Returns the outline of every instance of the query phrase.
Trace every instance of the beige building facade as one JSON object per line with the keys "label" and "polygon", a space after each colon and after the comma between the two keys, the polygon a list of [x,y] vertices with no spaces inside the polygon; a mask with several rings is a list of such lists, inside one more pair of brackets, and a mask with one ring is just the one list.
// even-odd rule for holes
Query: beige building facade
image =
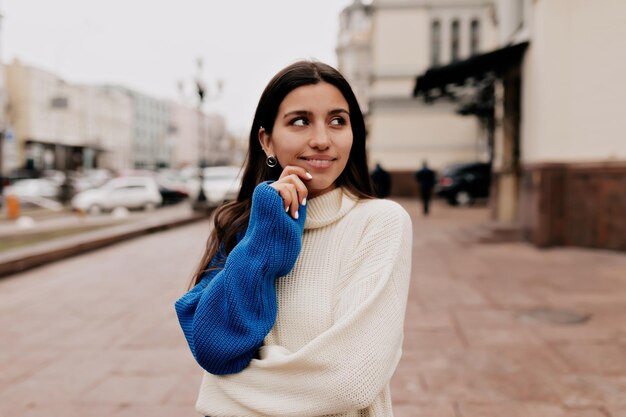
{"label": "beige building facade", "polygon": [[340,28],[336,50],[339,70],[349,82],[356,96],[363,113],[367,115],[369,108],[369,88],[372,62],[371,53],[372,19],[372,7],[361,0],[354,0],[352,4],[344,9],[340,15]]}
{"label": "beige building facade", "polygon": [[120,95],[126,95],[130,100],[132,107],[130,113],[132,117],[132,153],[132,168],[145,169],[153,169],[169,167],[171,163],[172,148],[169,139],[170,109],[167,101],[120,85],[108,85],[101,88],[105,91]]}
{"label": "beige building facade", "polygon": [[626,127],[626,86],[621,79],[626,69],[626,4],[618,0],[605,0],[600,3],[581,0],[498,0],[499,50],[454,65],[431,69],[417,79],[416,91],[429,91],[472,78],[489,76],[495,79],[494,109],[495,119],[492,197],[491,201],[493,217],[497,224],[517,227],[526,238],[540,246],[569,245],[626,250],[626,142],[623,138]]}
{"label": "beige building facade", "polygon": [[[103,91],[101,87],[84,86],[87,99],[87,104],[85,118],[87,122],[85,134],[83,138],[86,143],[91,144],[93,148],[97,150],[97,161],[92,159],[90,163],[84,165],[88,167],[98,167],[114,170],[123,170],[133,166],[132,140],[132,127],[133,115],[132,102],[126,94],[113,91]],[[92,158],[88,151],[86,159]]]}
{"label": "beige building facade", "polygon": [[201,112],[194,106],[164,100],[118,85],[101,86],[72,84],[45,70],[14,61],[5,68],[8,102],[7,122],[10,127],[14,153],[10,164],[4,164],[3,173],[22,168],[36,172],[48,169],[73,170],[104,168],[113,170],[175,168],[187,166],[230,164],[234,156],[234,141],[228,133],[225,119],[221,114]]}
{"label": "beige building facade", "polygon": [[417,189],[412,176],[425,160],[436,170],[452,163],[484,160],[488,157],[484,130],[475,118],[461,116],[454,113],[459,104],[454,100],[440,100],[431,105],[412,97],[416,74],[423,72],[433,65],[442,65],[459,60],[492,48],[497,42],[493,2],[484,0],[374,0],[372,4],[371,69],[369,90],[368,137],[368,147],[371,163],[379,163],[394,174],[393,194],[414,194]]}
{"label": "beige building facade", "polygon": [[573,162],[626,161],[626,141],[624,137],[626,130],[626,84],[622,79],[626,71],[626,2],[618,0],[602,0],[602,4],[577,0],[536,1],[530,8],[530,22],[531,44],[526,54],[522,70],[524,75],[522,111],[525,115],[521,129],[522,156],[525,163],[564,161]]}
{"label": "beige building facade", "polygon": [[132,107],[128,98],[122,95],[107,92],[95,87],[71,84],[50,72],[24,64],[17,60],[5,66],[5,77],[8,105],[7,118],[15,143],[14,167],[37,171],[48,169],[71,170],[99,167],[115,169],[127,168],[130,163],[130,151]]}
{"label": "beige building facade", "polygon": [[172,168],[226,165],[233,163],[236,154],[235,143],[228,133],[225,118],[219,113],[207,113],[189,105],[176,102],[170,102],[170,134],[168,139],[172,145]]}
{"label": "beige building facade", "polygon": [[530,41],[521,69],[522,85],[520,136],[521,170],[516,217],[528,238],[539,245],[571,245],[626,250],[626,124],[626,85],[623,81],[626,67],[626,2],[615,0],[592,2],[581,0],[524,1],[522,11]]}

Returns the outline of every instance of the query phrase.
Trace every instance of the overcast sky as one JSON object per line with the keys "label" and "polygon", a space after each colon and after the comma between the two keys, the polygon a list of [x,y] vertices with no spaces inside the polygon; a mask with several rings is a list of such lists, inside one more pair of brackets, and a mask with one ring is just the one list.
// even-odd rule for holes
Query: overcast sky
{"label": "overcast sky", "polygon": [[204,64],[203,76],[210,89],[217,79],[224,80],[224,90],[221,98],[208,102],[207,109],[220,111],[226,116],[230,129],[237,134],[246,134],[260,93],[273,74],[286,65],[300,58],[314,58],[336,66],[335,49],[339,24],[339,12],[353,0],[175,0],[0,0],[0,9],[3,15],[0,43],[3,62],[10,62],[16,57],[25,63],[57,73],[69,82],[100,83],[118,83],[161,98],[179,97],[177,83],[183,81],[188,95],[193,94],[192,83],[197,73],[196,66],[197,58],[202,57]]}

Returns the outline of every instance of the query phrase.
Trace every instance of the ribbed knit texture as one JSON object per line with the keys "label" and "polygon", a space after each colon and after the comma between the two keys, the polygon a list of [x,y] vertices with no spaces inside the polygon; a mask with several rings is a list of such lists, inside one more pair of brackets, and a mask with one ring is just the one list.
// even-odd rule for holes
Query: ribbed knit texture
{"label": "ribbed knit texture", "polygon": [[238,372],[247,366],[258,350],[264,339],[274,324],[276,316],[276,294],[274,282],[276,278],[287,274],[293,267],[299,254],[306,212],[304,207],[300,207],[298,220],[293,219],[283,208],[283,202],[277,191],[263,182],[254,191],[249,225],[245,234],[229,255],[222,270],[207,273],[197,285],[174,304],[182,328],[192,353],[202,368],[211,373],[220,375]]}
{"label": "ribbed knit texture", "polygon": [[[265,338],[258,360],[253,358],[246,368],[237,373],[219,376],[205,372],[196,406],[201,415],[214,417],[281,416],[392,416],[389,382],[401,355],[404,316],[409,285],[412,229],[408,214],[396,203],[386,200],[356,200],[341,189],[337,189],[309,201],[300,254],[293,268],[286,276],[276,280],[258,279],[264,282],[272,281],[275,285],[277,308],[276,322]],[[248,272],[243,279],[246,283],[255,282]],[[269,257],[282,256],[272,247]],[[216,337],[215,344],[219,345],[225,342]],[[231,297],[245,297],[236,292]]]}

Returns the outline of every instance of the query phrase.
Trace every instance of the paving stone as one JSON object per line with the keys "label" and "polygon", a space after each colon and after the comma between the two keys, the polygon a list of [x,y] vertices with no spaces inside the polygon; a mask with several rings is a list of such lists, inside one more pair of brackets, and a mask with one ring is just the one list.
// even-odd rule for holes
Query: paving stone
{"label": "paving stone", "polygon": [[562,403],[570,407],[588,407],[617,406],[626,407],[626,377],[622,376],[605,376],[590,374],[570,374],[559,377],[565,387]]}
{"label": "paving stone", "polygon": [[502,378],[495,375],[475,372],[471,372],[448,369],[439,369],[435,370],[428,370],[421,373],[425,382],[428,399],[438,401],[452,402],[457,401],[468,401],[491,402],[505,401],[510,399],[503,393],[498,384],[502,382]]}
{"label": "paving stone", "polygon": [[81,397],[87,388],[82,381],[78,381],[72,378],[71,373],[68,372],[63,378],[57,379],[44,378],[33,376],[27,379],[17,382],[12,383],[0,393],[0,403],[9,404],[16,406],[23,409],[32,408],[40,408],[49,405],[54,405],[60,407],[71,404],[77,399]]}
{"label": "paving stone", "polygon": [[108,417],[116,415],[119,407],[105,406],[99,406],[95,407],[91,406],[84,406],[79,404],[70,403],[66,404],[47,404],[39,406],[33,406],[22,408],[14,413],[8,414],[0,414],[0,415],[10,417],[16,416],[23,417],[102,417]]}
{"label": "paving stone", "polygon": [[[202,372],[197,366],[191,374],[187,373],[180,377],[179,382],[167,396],[164,403],[183,406],[183,408],[193,408],[197,398],[202,377]],[[195,379],[188,375],[196,374]]]}
{"label": "paving stone", "polygon": [[557,354],[561,355],[571,368],[584,373],[593,373],[603,375],[622,375],[626,374],[626,346],[622,346],[613,344],[585,343],[584,341],[576,344],[569,343],[552,345]]}
{"label": "paving stone", "polygon": [[110,417],[135,417],[139,416],[156,417],[197,417],[199,416],[194,407],[194,402],[185,406],[183,405],[162,405],[140,406],[126,406],[117,409]]}
{"label": "paving stone", "polygon": [[48,365],[61,355],[55,351],[19,351],[16,349],[3,349],[0,353],[0,392],[9,387],[14,383],[27,377],[37,372]]}
{"label": "paving stone", "polygon": [[428,392],[426,388],[425,383],[417,372],[412,373],[406,372],[397,372],[392,380],[391,387],[394,397],[398,403],[405,403],[403,402],[414,403],[419,400],[428,401]]}
{"label": "paving stone", "polygon": [[453,405],[449,404],[396,404],[394,407],[394,417],[457,417]]}
{"label": "paving stone", "polygon": [[609,417],[626,417],[626,406],[610,406],[610,405],[606,407]]}
{"label": "paving stone", "polygon": [[567,409],[557,405],[552,404],[505,402],[506,403],[482,404],[460,404],[460,416],[463,417],[562,417],[607,417],[600,409]]}
{"label": "paving stone", "polygon": [[530,345],[538,345],[542,342],[530,332],[517,326],[513,327],[492,326],[490,327],[466,327],[462,329],[463,334],[469,345],[473,347],[478,346],[509,345],[509,346]]}
{"label": "paving stone", "polygon": [[530,369],[518,372],[488,372],[442,369],[437,370],[429,370],[422,372],[425,381],[429,396],[440,400],[488,403],[494,403],[510,401],[523,402],[539,402],[560,403],[566,395],[566,385],[552,374],[544,371]]}
{"label": "paving stone", "polygon": [[407,329],[428,330],[443,328],[452,328],[454,324],[449,310],[445,308],[432,310],[425,310],[418,306],[416,302],[408,304],[405,322],[405,326]]}
{"label": "paving stone", "polygon": [[162,404],[179,382],[178,376],[172,375],[161,376],[149,375],[136,376],[134,375],[123,375],[113,374],[98,383],[80,396],[80,403],[87,405],[114,405],[121,406]]}
{"label": "paving stone", "polygon": [[454,328],[435,328],[433,329],[423,330],[419,329],[408,331],[410,332],[405,333],[405,343],[411,346],[415,349],[434,347],[459,348],[463,346],[464,342],[458,333]]}

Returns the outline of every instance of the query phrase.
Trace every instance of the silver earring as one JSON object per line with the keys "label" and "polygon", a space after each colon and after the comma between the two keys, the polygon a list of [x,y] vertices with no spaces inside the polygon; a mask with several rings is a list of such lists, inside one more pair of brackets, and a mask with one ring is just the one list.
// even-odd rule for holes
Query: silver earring
{"label": "silver earring", "polygon": [[275,167],[276,166],[278,162],[274,155],[268,155],[266,159],[266,164],[271,168]]}

